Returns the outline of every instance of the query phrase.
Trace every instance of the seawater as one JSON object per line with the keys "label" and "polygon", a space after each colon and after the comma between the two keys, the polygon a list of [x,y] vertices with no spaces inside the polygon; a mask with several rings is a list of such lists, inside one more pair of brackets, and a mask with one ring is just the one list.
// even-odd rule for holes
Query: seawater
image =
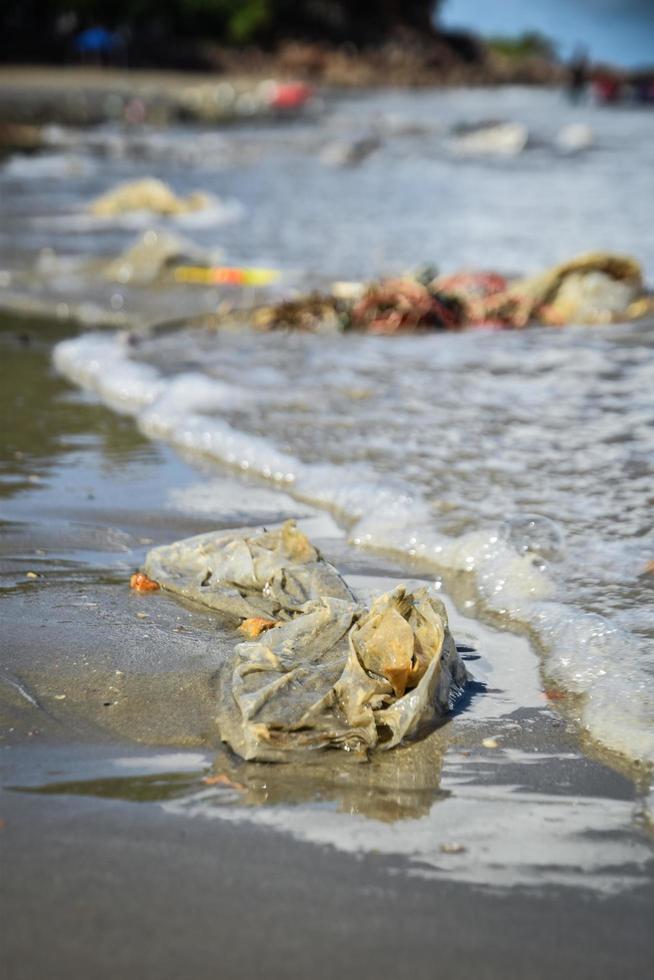
{"label": "seawater", "polygon": [[[133,414],[143,431],[273,483],[334,512],[360,546],[396,552],[468,576],[474,585],[474,607],[508,626],[528,629],[541,647],[549,681],[579,695],[583,723],[595,739],[635,760],[654,762],[654,577],[645,570],[654,556],[652,473],[654,454],[654,333],[652,323],[608,327],[395,338],[215,334],[189,329],[145,338],[135,347],[116,335],[86,335],[57,347],[56,368],[118,410]],[[0,286],[33,265],[43,247],[69,257],[112,257],[134,240],[135,224],[89,222],[87,201],[118,181],[154,173],[181,193],[200,188],[233,205],[227,223],[223,214],[182,232],[201,248],[222,248],[227,262],[274,265],[286,273],[280,288],[391,273],[428,261],[447,271],[464,265],[522,274],[590,248],[630,253],[639,259],[650,282],[654,279],[653,118],[642,110],[567,106],[558,93],[508,89],[494,92],[381,92],[328,103],[321,118],[280,127],[248,125],[225,133],[180,128],[158,133],[106,129],[52,132],[48,157],[10,161],[0,168]],[[517,156],[460,158],[453,150],[453,127],[492,118],[521,122],[529,128],[530,144]],[[381,146],[358,167],[336,168],[325,164],[325,147],[372,131]],[[565,152],[555,141],[560,127],[575,121],[591,126],[593,144],[578,153]],[[157,302],[156,290],[112,287],[106,293],[128,312]],[[59,282],[59,298],[82,300],[98,286],[78,273]],[[147,226],[177,227],[163,219]],[[171,312],[162,300],[161,320]]]}

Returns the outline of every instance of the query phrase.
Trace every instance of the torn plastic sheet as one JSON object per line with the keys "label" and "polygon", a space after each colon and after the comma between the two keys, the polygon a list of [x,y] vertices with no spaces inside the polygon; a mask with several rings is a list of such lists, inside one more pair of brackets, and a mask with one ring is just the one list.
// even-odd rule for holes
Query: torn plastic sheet
{"label": "torn plastic sheet", "polygon": [[112,217],[136,211],[149,211],[163,216],[184,214],[205,209],[211,199],[205,194],[196,190],[185,198],[177,197],[171,189],[161,180],[151,177],[147,177],[138,180],[121,183],[93,201],[89,206],[89,212],[100,217]]}
{"label": "torn plastic sheet", "polygon": [[355,603],[352,593],[336,569],[323,559],[304,534],[297,530],[293,521],[287,521],[280,529],[255,536],[225,535],[210,532],[151,550],[146,557],[144,572],[164,588],[238,619],[261,617],[284,620],[299,612],[307,601],[321,597],[331,597]]}
{"label": "torn plastic sheet", "polygon": [[222,739],[247,760],[284,761],[315,749],[340,748],[352,751],[385,750],[425,733],[446,715],[464,688],[468,677],[449,629],[445,605],[423,587],[412,594],[403,585],[376,599],[369,610],[362,607],[334,567],[327,562],[290,520],[280,529],[254,537],[202,535],[150,551],[143,569],[163,587],[242,620],[269,618],[257,639],[239,643],[220,672],[218,691],[218,722]]}

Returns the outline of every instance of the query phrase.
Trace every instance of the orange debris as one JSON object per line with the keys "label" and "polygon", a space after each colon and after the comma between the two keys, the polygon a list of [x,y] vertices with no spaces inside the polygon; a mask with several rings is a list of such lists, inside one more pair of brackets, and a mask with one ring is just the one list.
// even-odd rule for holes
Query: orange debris
{"label": "orange debris", "polygon": [[220,774],[202,777],[202,782],[207,785],[219,785],[240,790],[245,790],[245,786],[242,784],[232,780],[225,774]]}
{"label": "orange debris", "polygon": [[278,621],[268,619],[260,617],[253,617],[243,621],[238,629],[249,637],[253,639],[257,638],[262,633],[278,625]]}
{"label": "orange debris", "polygon": [[148,576],[141,572],[137,572],[132,575],[130,579],[130,587],[136,591],[141,592],[152,592],[160,589],[159,583],[149,578]]}

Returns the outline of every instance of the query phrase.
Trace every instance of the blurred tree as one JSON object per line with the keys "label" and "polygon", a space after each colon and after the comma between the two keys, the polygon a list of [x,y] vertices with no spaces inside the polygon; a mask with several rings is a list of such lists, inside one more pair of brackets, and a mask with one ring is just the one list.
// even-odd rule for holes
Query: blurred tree
{"label": "blurred tree", "polygon": [[3,3],[0,7],[0,27],[14,35],[20,31],[56,31],[58,25],[74,23],[84,26],[94,23],[108,26],[125,25],[141,28],[150,23],[165,24],[168,29],[182,36],[207,37],[235,44],[255,43],[270,44],[282,38],[294,37],[361,44],[380,42],[401,26],[428,32],[433,31],[433,14],[440,0],[359,0],[355,3],[342,0],[172,0],[162,4],[160,0],[23,0],[20,4]]}
{"label": "blurred tree", "polygon": [[530,57],[539,57],[549,60],[554,60],[556,56],[556,50],[554,42],[546,36],[536,31],[529,31],[514,37],[492,37],[486,40],[491,50],[506,57],[516,59],[522,59]]}
{"label": "blurred tree", "polygon": [[251,45],[271,50],[282,41],[293,40],[373,47],[404,31],[426,38],[435,34],[434,15],[441,0],[238,0],[66,0],[0,0],[0,61],[58,62],[77,57],[74,40],[80,32],[92,27],[118,31],[116,47],[132,65],[167,65],[171,67],[206,68],[201,41],[240,47]]}

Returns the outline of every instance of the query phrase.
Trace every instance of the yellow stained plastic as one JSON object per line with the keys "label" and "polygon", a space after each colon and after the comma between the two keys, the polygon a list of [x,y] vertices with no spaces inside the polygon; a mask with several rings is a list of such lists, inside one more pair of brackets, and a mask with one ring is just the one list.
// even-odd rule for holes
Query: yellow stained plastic
{"label": "yellow stained plastic", "polygon": [[213,285],[220,284],[254,286],[265,286],[277,280],[281,274],[278,270],[254,267],[238,267],[216,266],[212,267],[190,266],[179,266],[175,272],[175,279],[180,282],[202,285]]}

